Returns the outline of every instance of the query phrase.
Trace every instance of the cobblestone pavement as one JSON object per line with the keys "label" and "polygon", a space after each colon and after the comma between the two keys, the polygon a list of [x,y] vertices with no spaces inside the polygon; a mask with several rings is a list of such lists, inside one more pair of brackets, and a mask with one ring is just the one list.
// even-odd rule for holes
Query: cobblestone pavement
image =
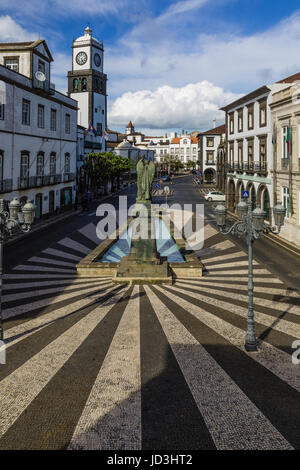
{"label": "cobblestone pavement", "polygon": [[4,293],[4,330],[7,349],[7,364],[0,367],[0,449],[149,449],[153,450],[238,449],[300,449],[300,366],[293,365],[291,358],[293,341],[300,338],[300,294],[288,287],[264,266],[255,261],[255,307],[256,329],[259,340],[259,353],[246,353],[244,348],[247,308],[247,256],[239,247],[218,233],[213,226],[206,224],[204,249],[199,252],[206,269],[204,277],[197,280],[179,280],[172,286],[116,286],[107,278],[77,278],[75,264],[96,246],[95,225],[91,222],[81,229],[61,239],[6,274]]}

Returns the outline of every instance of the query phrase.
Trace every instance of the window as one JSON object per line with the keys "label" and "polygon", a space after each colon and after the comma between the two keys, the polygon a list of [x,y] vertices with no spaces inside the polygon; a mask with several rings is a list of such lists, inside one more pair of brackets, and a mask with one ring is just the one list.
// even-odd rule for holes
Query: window
{"label": "window", "polygon": [[283,203],[284,207],[286,210],[286,217],[289,218],[290,216],[290,198],[289,189],[288,187],[284,187],[282,188],[283,198]]}
{"label": "window", "polygon": [[44,128],[45,126],[44,113],[45,109],[44,106],[40,105],[38,105],[38,128]]}
{"label": "window", "polygon": [[65,173],[70,173],[70,155],[71,154],[67,153],[65,155]]}
{"label": "window", "polygon": [[243,160],[243,142],[239,142],[238,145],[238,160],[239,168],[243,167],[242,166]]}
{"label": "window", "polygon": [[66,114],[65,119],[65,132],[66,134],[70,134],[70,115],[68,114]]}
{"label": "window", "polygon": [[233,113],[229,115],[229,122],[230,134],[233,134],[234,132],[234,113]]}
{"label": "window", "polygon": [[287,138],[288,130],[288,126],[284,126],[282,129],[282,157],[283,159],[287,159],[288,157],[288,149],[286,140]]}
{"label": "window", "polygon": [[43,176],[44,172],[44,155],[45,154],[41,153],[37,155],[37,166],[36,175],[39,176]]}
{"label": "window", "polygon": [[248,142],[248,162],[249,168],[250,170],[253,166],[253,140],[249,141]]}
{"label": "window", "polygon": [[207,151],[207,162],[208,164],[213,163],[214,159],[214,152],[209,151],[208,153]]}
{"label": "window", "polygon": [[243,109],[242,109],[238,111],[238,132],[242,132],[243,130]]}
{"label": "window", "polygon": [[196,147],[194,147],[193,150],[193,154],[197,153],[196,152]]}
{"label": "window", "polygon": [[15,58],[5,59],[4,61],[4,65],[8,68],[16,72],[19,72],[19,58],[17,57]]}
{"label": "window", "polygon": [[79,83],[78,79],[77,78],[73,80],[73,90],[74,92],[78,91]]}
{"label": "window", "polygon": [[262,165],[266,163],[266,139],[261,139],[260,141],[259,148],[260,162]]}
{"label": "window", "polygon": [[21,155],[21,160],[20,173],[20,177],[22,178],[26,178],[28,177],[29,169],[29,153],[27,152],[22,152]]}
{"label": "window", "polygon": [[51,113],[50,128],[51,131],[56,131],[56,111],[55,109],[51,109]]}
{"label": "window", "polygon": [[254,106],[252,105],[248,107],[248,130],[252,130],[254,127]]}
{"label": "window", "polygon": [[0,93],[0,120],[4,120],[5,112],[4,95],[3,97]]}
{"label": "window", "polygon": [[98,123],[96,124],[97,134],[98,136],[102,136],[102,123]]}
{"label": "window", "polygon": [[207,139],[207,147],[213,147],[214,145],[214,138],[212,137],[208,138]]}
{"label": "window", "polygon": [[30,125],[30,101],[23,99],[22,106],[22,124],[25,125]]}
{"label": "window", "polygon": [[38,63],[38,71],[40,71],[45,74],[45,62],[44,62],[41,60],[39,60]]}
{"label": "window", "polygon": [[233,165],[234,157],[234,144],[232,143],[230,143],[230,148],[229,157],[231,167]]}
{"label": "window", "polygon": [[260,108],[259,112],[260,116],[260,127],[266,126],[267,122],[267,118],[266,114],[267,110],[267,104],[266,100],[260,102]]}
{"label": "window", "polygon": [[184,139],[183,142],[184,145],[188,144],[187,143],[187,139]]}
{"label": "window", "polygon": [[50,156],[50,175],[55,175],[56,173],[56,155],[53,151]]}

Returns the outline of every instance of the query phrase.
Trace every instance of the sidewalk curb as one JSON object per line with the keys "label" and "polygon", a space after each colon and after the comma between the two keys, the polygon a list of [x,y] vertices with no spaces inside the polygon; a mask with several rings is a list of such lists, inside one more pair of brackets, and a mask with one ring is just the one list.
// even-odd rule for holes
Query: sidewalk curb
{"label": "sidewalk curb", "polygon": [[[289,252],[295,255],[300,258],[300,249],[295,245],[288,241],[284,240],[283,240],[275,235],[262,233],[262,237],[266,238],[267,239]],[[228,215],[235,220],[238,220],[238,217],[234,214],[232,212],[228,211]]]}

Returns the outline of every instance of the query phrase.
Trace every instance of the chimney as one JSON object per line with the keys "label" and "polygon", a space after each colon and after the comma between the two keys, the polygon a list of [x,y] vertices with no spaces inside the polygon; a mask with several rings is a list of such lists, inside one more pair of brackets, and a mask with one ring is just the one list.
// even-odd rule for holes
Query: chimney
{"label": "chimney", "polygon": [[213,127],[215,130],[216,126],[216,117],[213,121]]}

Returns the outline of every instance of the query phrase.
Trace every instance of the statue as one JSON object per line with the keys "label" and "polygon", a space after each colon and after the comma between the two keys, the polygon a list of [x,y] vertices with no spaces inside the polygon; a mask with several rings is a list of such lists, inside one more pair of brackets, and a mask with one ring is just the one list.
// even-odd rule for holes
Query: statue
{"label": "statue", "polygon": [[155,172],[155,165],[153,161],[149,161],[144,159],[139,160],[136,167],[137,171],[137,186],[138,188],[137,193],[137,197],[136,201],[139,202],[147,201],[151,201],[151,197],[152,183],[154,178]]}

